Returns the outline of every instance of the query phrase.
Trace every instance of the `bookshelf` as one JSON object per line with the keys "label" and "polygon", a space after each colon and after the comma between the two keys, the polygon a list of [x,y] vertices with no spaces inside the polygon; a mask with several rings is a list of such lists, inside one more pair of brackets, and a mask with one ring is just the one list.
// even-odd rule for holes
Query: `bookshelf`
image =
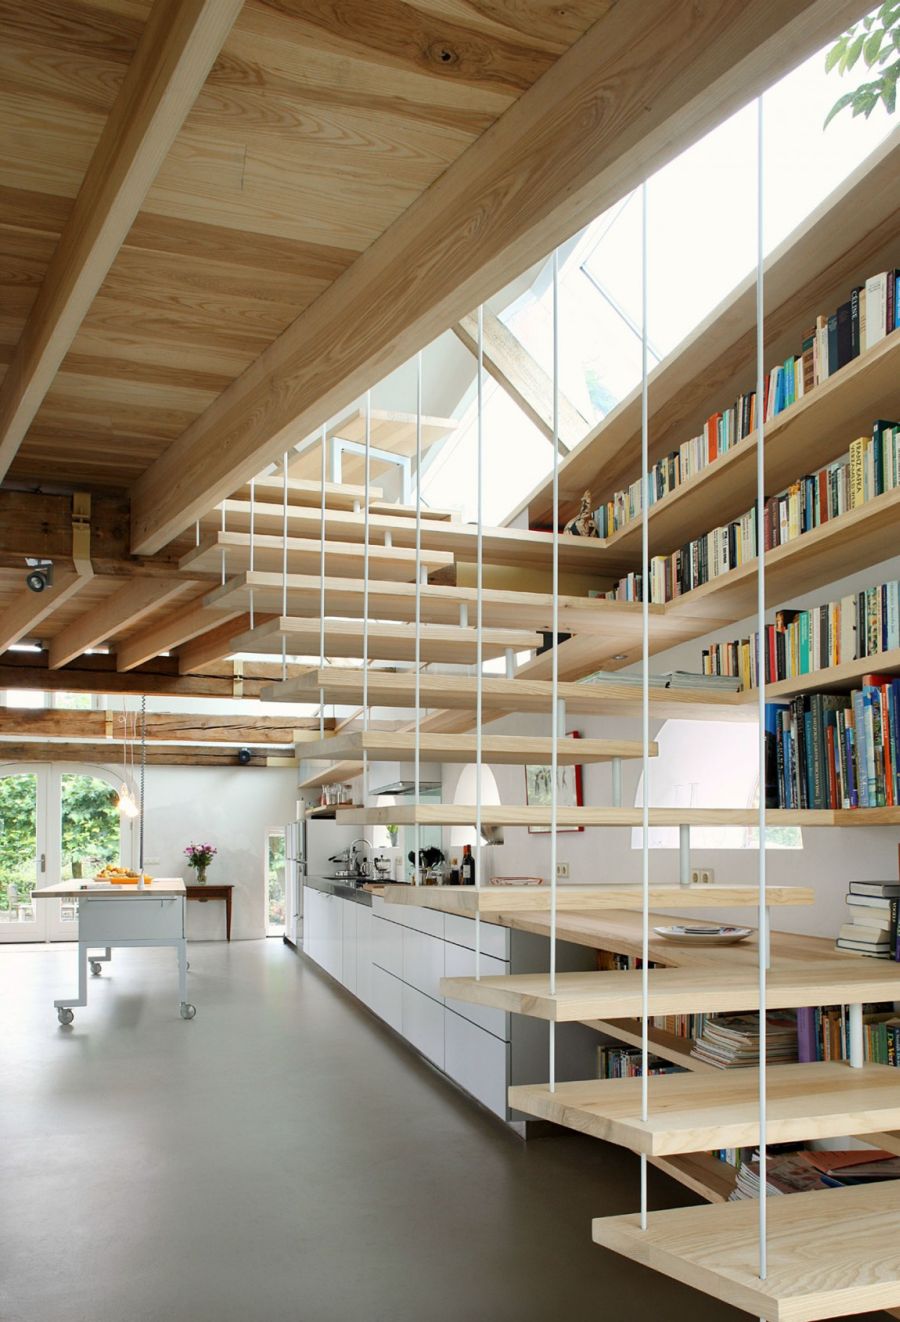
{"label": "bookshelf", "polygon": [[[858,686],[863,676],[869,673],[900,673],[900,649],[892,649],[876,655],[856,659],[806,674],[767,684],[766,689],[766,701],[783,701],[807,692],[851,689]],[[739,696],[748,703],[757,701],[756,690],[750,689],[742,692]]]}

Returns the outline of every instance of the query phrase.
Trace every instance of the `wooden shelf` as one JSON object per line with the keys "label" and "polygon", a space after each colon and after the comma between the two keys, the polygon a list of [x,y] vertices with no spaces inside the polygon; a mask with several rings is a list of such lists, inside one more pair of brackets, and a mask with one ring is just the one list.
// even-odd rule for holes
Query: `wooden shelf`
{"label": "wooden shelf", "polygon": [[594,1242],[769,1322],[801,1322],[857,1314],[900,1305],[900,1180],[847,1188],[810,1192],[768,1199],[768,1267],[765,1281],[758,1276],[758,1203],[746,1199],[722,1206],[702,1206],[651,1212],[644,1231],[636,1214],[594,1219]]}
{"label": "wooden shelf", "polygon": [[[553,541],[551,533],[524,529],[484,527],[482,531],[483,563],[550,568]],[[422,551],[451,553],[457,561],[474,562],[477,555],[477,524],[423,518],[421,529]],[[605,542],[561,533],[559,541],[559,562],[561,570],[607,576]],[[388,537],[395,547],[416,548],[416,527],[414,513],[396,514],[386,505],[384,513],[374,513],[371,504],[368,526],[370,547],[384,546]],[[362,545],[366,532],[365,513],[326,509],[325,534],[327,539]],[[256,499],[253,510],[253,524],[256,536],[269,535],[281,541],[284,519],[283,505],[276,500],[262,501]],[[320,509],[288,506],[289,536],[319,540],[322,523]],[[246,499],[225,500],[217,509],[224,511],[227,532],[250,533],[251,503]]]}
{"label": "wooden shelf", "polygon": [[[705,1061],[691,1055],[692,1039],[678,1036],[649,1024],[648,1038],[652,1055],[700,1074],[710,1074],[720,1075],[722,1071]],[[640,1019],[623,1019],[619,1020],[589,1020],[583,1021],[586,1026],[631,1046],[640,1048],[642,1044],[642,1028]]]}
{"label": "wooden shelf", "polygon": [[649,1163],[711,1203],[727,1203],[736,1184],[737,1168],[718,1158],[712,1153],[698,1153],[648,1158]]}
{"label": "wooden shelf", "polygon": [[[552,888],[548,886],[426,886],[386,885],[383,898],[388,902],[464,915],[548,911],[552,901]],[[759,890],[753,885],[717,885],[693,886],[651,885],[650,890],[650,906],[667,905],[675,910],[702,907],[756,907],[759,902]],[[557,912],[588,912],[600,910],[640,910],[643,906],[641,885],[620,885],[556,887]],[[767,905],[797,905],[814,903],[814,891],[809,887],[775,885],[766,887]]]}
{"label": "wooden shelf", "polygon": [[305,818],[310,819],[334,820],[336,816],[336,812],[338,805],[324,805],[305,809]]}
{"label": "wooden shelf", "polygon": [[[844,454],[855,437],[869,434],[874,418],[895,416],[900,406],[900,332],[895,332],[764,425],[764,442],[767,491],[774,493]],[[651,507],[648,522],[650,555],[664,554],[710,531],[710,511],[719,525],[739,517],[756,502],[756,449],[755,436],[749,437]],[[605,540],[604,572],[624,573],[639,567],[641,554],[641,518],[637,518]]]}
{"label": "wooden shelf", "polygon": [[[366,495],[365,485],[359,484],[325,482],[326,509],[351,511],[363,506]],[[287,485],[289,510],[300,508],[321,510],[322,483],[317,480],[307,480],[289,477]],[[270,476],[254,479],[254,502],[283,503],[284,483],[282,476]],[[383,500],[384,493],[382,488],[370,484],[369,493],[370,509]],[[250,502],[250,485],[246,484],[235,492],[231,499]],[[205,522],[212,524],[221,520],[221,503]]]}
{"label": "wooden shelf", "polygon": [[[476,822],[476,805],[409,804],[384,807],[356,807],[345,811],[347,821],[353,824],[381,825],[391,822],[401,825],[475,826]],[[846,810],[820,809],[769,809],[766,820],[770,827],[798,826],[805,827],[860,827],[900,825],[900,807]],[[651,808],[649,814],[650,827],[694,826],[753,827],[758,826],[758,812],[754,809],[708,808]],[[607,827],[641,827],[643,809],[626,807],[558,807],[558,826]],[[486,804],[481,808],[481,823],[486,826],[550,826],[550,806]]]}
{"label": "wooden shelf", "polygon": [[[288,655],[320,656],[320,622],[312,617],[282,617],[271,620],[235,637],[232,642],[232,651],[281,655],[283,642]],[[475,628],[462,628],[457,625],[426,625],[421,627],[420,656],[423,663],[474,664],[477,656],[477,632]],[[416,657],[415,635],[408,624],[373,622],[369,624],[367,634],[367,655],[370,660],[399,661],[414,661]],[[360,621],[327,619],[325,627],[325,654],[330,657],[362,657],[365,625]],[[543,641],[539,633],[522,630],[484,629],[482,639],[482,653],[485,659],[503,656],[508,648],[518,652],[537,650]]]}
{"label": "wooden shelf", "polygon": [[[642,1012],[641,971],[558,973],[555,993],[550,992],[548,974],[526,974],[496,977],[442,979],[441,990],[445,997],[557,1022],[567,1022],[640,1016]],[[890,961],[850,957],[786,968],[774,967],[768,973],[766,1003],[768,1009],[835,1004],[850,1004],[900,999],[900,966]],[[712,1013],[746,1012],[760,1008],[757,969],[740,965],[723,976],[723,967],[694,967],[654,969],[650,971],[649,1015],[703,1012]]]}
{"label": "wooden shelf", "polygon": [[[787,700],[802,693],[859,688],[863,675],[871,673],[900,673],[900,649],[893,649],[873,656],[851,660],[838,665],[768,684],[766,688],[766,701]],[[749,689],[740,693],[739,698],[748,703],[757,703],[757,689]]]}
{"label": "wooden shelf", "polygon": [[[592,1080],[558,1083],[552,1093],[546,1085],[520,1085],[509,1088],[509,1105],[520,1111],[651,1156],[755,1145],[759,1143],[758,1078],[756,1069],[721,1070],[714,1085],[707,1075],[695,1073],[670,1074],[648,1078],[648,1121],[641,1120],[642,1082],[640,1078]],[[768,1142],[773,1144],[861,1135],[880,1127],[900,1127],[900,1092],[895,1067],[877,1064],[854,1070],[846,1062],[769,1065],[767,1082]]]}
{"label": "wooden shelf", "polygon": [[[316,702],[322,689],[326,703],[359,705],[363,700],[362,670],[325,667],[266,688],[261,695],[265,701]],[[755,713],[735,693],[658,689],[650,691],[655,716],[755,720]],[[640,715],[641,688],[632,685],[560,683],[558,693],[570,714]],[[502,714],[521,712],[550,714],[552,686],[549,681],[484,677],[482,684],[483,709],[494,718]],[[419,676],[419,701],[422,708],[459,708],[475,710],[478,680],[473,676],[426,673]],[[369,670],[367,686],[369,705],[414,708],[416,701],[415,675],[410,671],[400,672]]]}
{"label": "wooden shelf", "polygon": [[[203,539],[200,544],[182,557],[178,567],[185,573],[221,573],[223,557],[227,574],[250,569],[250,537],[248,533],[220,531]],[[400,547],[369,546],[369,574],[384,581],[415,582],[416,552]],[[356,543],[325,541],[326,574],[360,579],[364,571],[364,548]],[[321,546],[319,540],[288,537],[288,568],[291,573],[318,575],[321,561]],[[284,557],[282,537],[257,534],[254,538],[253,563],[262,572],[276,572],[280,578]],[[454,562],[452,554],[436,551],[422,551],[421,564],[429,573],[452,567]]]}
{"label": "wooden shelf", "polygon": [[[303,759],[361,757],[365,752],[370,760],[407,761],[415,755],[415,733],[371,731],[358,731],[345,733],[302,745]],[[553,738],[538,736],[507,736],[484,734],[481,743],[482,761],[497,764],[528,765],[550,765]],[[606,762],[614,758],[635,759],[642,757],[642,743],[637,740],[559,738],[557,742],[558,765],[564,766]],[[477,742],[475,735],[446,735],[420,734],[420,754],[424,760],[453,763],[468,763],[476,760]],[[653,758],[658,754],[658,745],[652,741],[648,750]]]}
{"label": "wooden shelf", "polygon": [[[342,784],[352,780],[362,774],[363,764],[351,761],[341,761],[333,764],[317,774],[301,779],[298,783],[298,788],[302,790],[318,788],[333,784]],[[305,759],[305,747],[301,744],[299,756],[301,761]]]}

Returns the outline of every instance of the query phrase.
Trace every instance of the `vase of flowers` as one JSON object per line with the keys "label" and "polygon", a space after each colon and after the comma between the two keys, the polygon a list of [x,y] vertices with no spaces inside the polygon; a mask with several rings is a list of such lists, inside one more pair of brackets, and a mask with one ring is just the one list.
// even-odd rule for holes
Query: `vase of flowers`
{"label": "vase of flowers", "polygon": [[196,880],[199,885],[206,884],[206,871],[217,852],[216,848],[210,844],[192,844],[185,848],[184,852],[187,857],[188,866],[196,870],[197,875]]}

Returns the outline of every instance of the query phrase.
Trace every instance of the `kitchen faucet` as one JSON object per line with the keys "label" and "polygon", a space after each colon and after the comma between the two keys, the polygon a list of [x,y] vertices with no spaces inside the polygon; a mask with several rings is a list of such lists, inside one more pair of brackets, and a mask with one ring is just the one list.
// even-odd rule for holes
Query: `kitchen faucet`
{"label": "kitchen faucet", "polygon": [[[352,842],[349,848],[349,860],[351,869],[355,870],[357,876],[366,879],[371,878],[370,861],[366,854],[374,848],[366,838],[358,838]],[[362,858],[359,857],[358,845],[363,845]]]}

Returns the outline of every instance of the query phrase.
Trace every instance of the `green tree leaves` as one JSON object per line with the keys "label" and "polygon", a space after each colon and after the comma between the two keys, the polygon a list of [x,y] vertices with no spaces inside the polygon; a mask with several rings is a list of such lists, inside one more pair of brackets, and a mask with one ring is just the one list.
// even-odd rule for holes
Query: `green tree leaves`
{"label": "green tree leaves", "polygon": [[850,106],[853,117],[860,115],[868,118],[881,100],[890,115],[896,112],[897,82],[900,77],[900,0],[885,0],[879,7],[842,35],[826,55],[825,65],[826,73],[835,70],[842,76],[852,70],[861,59],[867,69],[877,71],[877,76],[838,98],[826,117],[824,127],[841,111]]}

